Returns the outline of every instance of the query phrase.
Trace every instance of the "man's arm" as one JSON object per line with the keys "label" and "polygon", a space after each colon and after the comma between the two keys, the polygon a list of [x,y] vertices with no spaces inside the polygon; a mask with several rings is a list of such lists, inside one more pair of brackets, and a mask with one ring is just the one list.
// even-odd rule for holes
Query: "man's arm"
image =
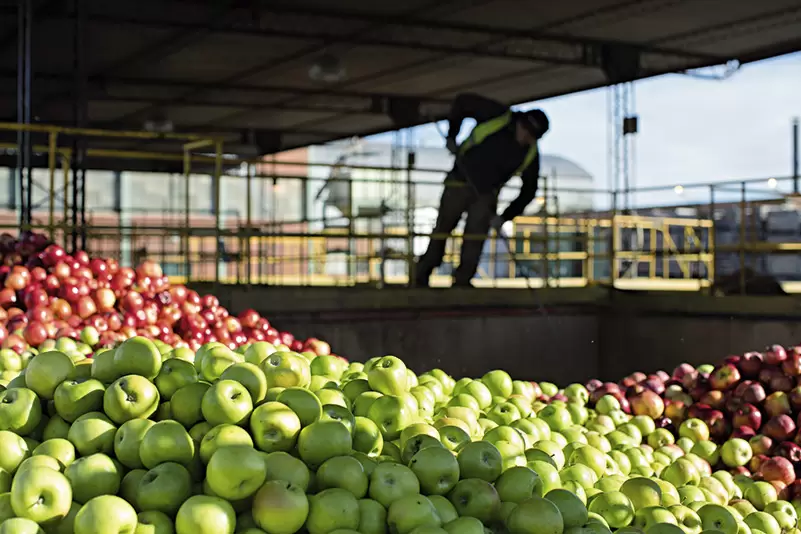
{"label": "man's arm", "polygon": [[479,122],[483,122],[503,114],[510,108],[498,102],[473,93],[464,93],[457,96],[453,102],[449,119],[448,139],[455,139],[458,135],[464,120],[468,118],[472,118]]}
{"label": "man's arm", "polygon": [[522,185],[520,192],[517,198],[509,204],[502,215],[503,221],[509,221],[522,214],[525,208],[533,201],[536,196],[540,169],[540,157],[538,153],[534,160],[524,171],[521,175]]}

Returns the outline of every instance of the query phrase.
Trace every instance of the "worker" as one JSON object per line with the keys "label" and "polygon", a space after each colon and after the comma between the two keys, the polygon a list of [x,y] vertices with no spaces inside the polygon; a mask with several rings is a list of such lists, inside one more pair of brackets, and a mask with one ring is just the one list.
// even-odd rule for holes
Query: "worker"
{"label": "worker", "polygon": [[[467,213],[459,265],[453,275],[453,287],[471,287],[471,280],[476,272],[485,240],[475,236],[487,236],[491,227],[499,233],[504,223],[523,213],[524,209],[536,197],[540,166],[537,142],[549,130],[549,121],[544,112],[538,109],[522,112],[515,112],[499,102],[466,92],[458,96],[452,104],[446,141],[447,148],[457,158],[453,168],[446,176],[437,219],[427,250],[417,261],[415,277],[416,287],[428,287],[430,274],[441,264],[445,250],[446,238],[455,229],[463,214]],[[518,174],[523,181],[519,196],[498,216],[497,209],[499,192],[511,177]],[[456,139],[466,118],[474,118],[477,123],[467,139],[459,146]]]}

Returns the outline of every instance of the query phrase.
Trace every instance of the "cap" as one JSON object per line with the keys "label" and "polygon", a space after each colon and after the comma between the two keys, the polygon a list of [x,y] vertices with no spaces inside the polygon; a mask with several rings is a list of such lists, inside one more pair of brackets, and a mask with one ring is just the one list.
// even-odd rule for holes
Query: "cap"
{"label": "cap", "polygon": [[535,109],[525,112],[522,116],[522,123],[527,130],[533,135],[539,138],[549,130],[549,121],[547,116],[541,109]]}

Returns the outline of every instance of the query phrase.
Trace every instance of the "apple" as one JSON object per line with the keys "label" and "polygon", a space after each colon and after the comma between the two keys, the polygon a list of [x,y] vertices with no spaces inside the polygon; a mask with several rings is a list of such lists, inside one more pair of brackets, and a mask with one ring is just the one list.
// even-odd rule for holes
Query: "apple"
{"label": "apple", "polygon": [[182,465],[172,462],[165,462],[149,470],[142,476],[136,489],[135,501],[139,509],[143,511],[157,511],[174,516],[184,501],[192,495],[192,480],[189,471]]}
{"label": "apple", "polygon": [[32,454],[33,456],[42,455],[52,457],[58,461],[62,470],[70,465],[75,459],[75,448],[68,440],[61,438],[53,438],[43,442],[34,449]]}
{"label": "apple", "polygon": [[757,511],[750,514],[745,518],[745,524],[753,530],[757,530],[766,534],[781,534],[782,529],[777,520],[769,513]]}
{"label": "apple", "polygon": [[249,433],[244,429],[235,425],[223,424],[211,428],[202,438],[199,448],[200,458],[203,463],[207,465],[214,452],[222,447],[236,445],[241,445],[253,447],[253,441]]}
{"label": "apple", "polygon": [[709,377],[709,383],[712,388],[716,390],[723,391],[732,387],[740,381],[741,376],[737,367],[732,364],[724,364],[713,371]]}
{"label": "apple", "polygon": [[372,389],[385,395],[399,395],[408,391],[409,389],[407,369],[405,365],[399,358],[392,356],[385,356],[375,361],[373,365],[367,373],[368,383]]}
{"label": "apple", "polygon": [[776,441],[785,441],[792,438],[796,432],[796,425],[792,418],[784,414],[783,414],[770,418],[764,426],[761,431],[765,435]]}
{"label": "apple", "polygon": [[359,525],[360,517],[360,511],[357,499],[348,491],[337,488],[330,488],[309,497],[309,510],[305,526],[310,534],[325,534],[340,529],[345,530],[350,529],[356,531]]}
{"label": "apple", "polygon": [[[379,428],[385,441],[391,441],[397,439],[404,428],[413,422],[414,415],[402,398],[390,395],[385,395],[375,399],[370,405],[367,411],[367,417],[373,421]],[[449,408],[449,410],[459,410],[459,408]]]}
{"label": "apple", "polygon": [[238,382],[245,386],[249,393],[254,404],[258,404],[265,399],[267,392],[267,380],[260,368],[256,365],[245,362],[241,362],[228,367],[220,376],[220,380],[233,380]]}
{"label": "apple", "polygon": [[279,402],[268,402],[258,407],[252,412],[249,423],[251,434],[257,447],[263,452],[289,451],[295,446],[301,429],[301,422],[297,414],[286,405]]}
{"label": "apple", "polygon": [[361,499],[366,495],[368,487],[368,477],[361,462],[355,458],[350,456],[338,456],[326,460],[319,468],[316,475],[316,480],[318,489],[322,490],[330,488],[340,488],[348,491],[354,495],[357,499]]}
{"label": "apple", "polygon": [[233,380],[218,380],[204,393],[201,403],[201,410],[204,418],[212,425],[227,424],[245,424],[253,408],[253,404],[250,394],[244,385]]}
{"label": "apple", "polygon": [[703,530],[716,530],[726,534],[737,534],[739,528],[737,520],[730,510],[724,506],[712,503],[714,504],[706,504],[697,510],[697,514],[701,520]]}
{"label": "apple", "polygon": [[407,534],[415,530],[420,530],[427,527],[436,528],[441,527],[442,521],[436,509],[429,499],[421,495],[408,495],[400,498],[394,501],[390,506],[387,513],[387,524],[391,532],[396,532],[400,534]]}
{"label": "apple", "polygon": [[[359,527],[359,531],[365,534],[384,534],[386,531],[386,519],[387,513],[385,507],[373,499],[360,499],[358,503],[360,514]],[[440,496],[435,496],[429,499],[436,508],[438,503],[435,499]],[[438,507],[437,509],[442,519],[443,513]],[[452,508],[448,500],[444,501]],[[483,525],[482,530],[481,534],[483,534]],[[456,515],[454,510],[453,514]]]}
{"label": "apple", "polygon": [[156,511],[145,511],[137,514],[137,525],[135,534],[173,534],[174,528],[172,519],[164,513]]}
{"label": "apple", "polygon": [[635,512],[643,508],[658,506],[661,502],[661,490],[659,485],[655,482],[645,477],[633,477],[626,481],[620,486],[619,491],[625,495],[629,500]]}
{"label": "apple", "polygon": [[174,357],[164,361],[157,377],[155,378],[154,383],[158,389],[161,398],[165,401],[169,401],[177,390],[183,387],[198,382],[198,375],[192,363],[188,361]]}
{"label": "apple", "polygon": [[792,410],[789,395],[782,391],[775,391],[767,396],[764,402],[764,407],[766,412],[769,417],[773,417],[784,414],[791,414]]}
{"label": "apple", "polygon": [[208,350],[201,361],[199,376],[209,382],[213,382],[219,379],[223,372],[229,367],[235,364],[243,361],[243,358],[229,348],[224,346],[216,346]]}
{"label": "apple", "polygon": [[312,469],[316,469],[325,461],[336,456],[349,455],[352,450],[352,437],[348,427],[337,421],[317,421],[302,429],[298,436],[297,449],[301,459]]}
{"label": "apple", "polygon": [[176,421],[168,420],[156,423],[146,430],[141,440],[139,451],[140,460],[146,469],[152,469],[161,463],[170,462],[178,463],[184,466],[189,466],[193,459],[195,451],[195,444],[184,427]]}
{"label": "apple", "polygon": [[746,465],[753,455],[751,448],[748,442],[743,439],[735,438],[727,441],[720,447],[720,457],[724,464],[729,467],[737,467]]}
{"label": "apple", "polygon": [[266,468],[261,454],[251,446],[243,445],[230,445],[219,448],[214,452],[209,460],[206,471],[206,481],[213,492],[218,495],[231,501],[243,499],[252,495],[259,489],[266,479]]}
{"label": "apple", "polygon": [[[460,517],[468,516],[476,518],[486,524],[490,523],[499,514],[501,503],[499,496],[493,485],[484,480],[469,478],[459,481],[449,495],[450,500]],[[549,502],[550,506],[558,511],[555,505]]]}
{"label": "apple", "polygon": [[16,474],[12,483],[10,494],[10,504],[16,516],[32,520],[43,526],[55,524],[68,514],[72,501],[72,490],[69,480],[61,473],[55,470],[43,467],[32,467],[20,471]]}
{"label": "apple", "polygon": [[36,355],[29,361],[25,371],[25,379],[27,388],[31,389],[40,397],[49,400],[53,399],[54,393],[58,385],[71,376],[74,371],[74,363],[68,355],[58,351],[47,351]]}
{"label": "apple", "polygon": [[777,492],[774,486],[767,482],[761,481],[756,481],[749,485],[743,492],[745,498],[759,511],[763,511],[770,502],[776,501],[778,497]]}
{"label": "apple", "polygon": [[140,336],[127,339],[114,350],[113,363],[116,372],[118,376],[130,375],[139,375],[151,380],[156,378],[160,371],[162,364],[162,357],[156,345],[150,340]]}
{"label": "apple", "polygon": [[175,534],[233,534],[235,530],[236,514],[230,503],[222,498],[204,495],[194,495],[185,501],[181,506],[176,516],[175,523]]}
{"label": "apple", "polygon": [[138,469],[144,467],[141,461],[139,453],[141,443],[145,433],[156,423],[146,419],[131,419],[119,427],[116,431],[113,442],[115,458],[126,467],[130,469]]}
{"label": "apple", "polygon": [[[301,529],[306,521],[309,514],[309,502],[304,489],[293,484],[282,480],[273,480],[265,483],[255,494],[252,505],[252,516],[256,523],[261,529],[269,534],[293,534]],[[365,530],[361,525],[362,521],[360,521],[360,529]],[[380,526],[384,527],[384,520]]]}
{"label": "apple", "polygon": [[700,419],[692,417],[682,422],[679,428],[679,435],[682,437],[687,437],[696,442],[708,440],[709,438],[709,429],[704,421]]}
{"label": "apple", "polygon": [[404,465],[386,462],[377,465],[370,476],[369,497],[378,502],[387,509],[393,501],[406,495],[412,495],[420,493],[420,483],[412,470]]}
{"label": "apple", "polygon": [[418,478],[422,491],[427,495],[446,495],[455,485],[458,481],[460,476],[460,466],[455,456],[449,451],[442,447],[427,447],[416,453],[409,462],[409,466]]}
{"label": "apple", "polygon": [[41,401],[35,392],[27,388],[14,388],[0,391],[0,430],[9,430],[22,436],[30,434],[40,423],[43,417]]}
{"label": "apple", "polygon": [[180,388],[174,394],[170,401],[173,419],[181,423],[184,427],[189,428],[202,420],[203,416],[201,408],[202,400],[206,392],[210,389],[211,385],[204,382],[197,382]]}
{"label": "apple", "polygon": [[103,400],[103,410],[115,423],[120,424],[135,418],[146,418],[153,414],[158,407],[160,398],[157,388],[152,382],[143,376],[135,375],[126,375],[113,382],[104,393]]}
{"label": "apple", "polygon": [[285,351],[279,351],[271,354],[259,364],[260,369],[264,372],[268,384],[268,388],[281,387],[287,388],[292,387],[305,387],[309,385],[311,380],[311,374],[308,360],[296,353]]}
{"label": "apple", "polygon": [[779,456],[770,458],[759,467],[759,473],[763,479],[769,482],[776,480],[781,481],[786,484],[791,484],[795,479],[795,472],[793,464],[787,459]]}
{"label": "apple", "polygon": [[17,517],[12,517],[3,521],[0,525],[0,534],[43,534],[44,532],[37,523],[29,519]]}

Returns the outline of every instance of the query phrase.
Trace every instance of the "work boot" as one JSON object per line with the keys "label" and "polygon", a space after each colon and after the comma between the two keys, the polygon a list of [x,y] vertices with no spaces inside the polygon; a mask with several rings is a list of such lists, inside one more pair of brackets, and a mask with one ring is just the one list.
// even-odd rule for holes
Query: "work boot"
{"label": "work boot", "polygon": [[474,288],[470,280],[465,281],[463,280],[454,280],[451,287],[456,288]]}

